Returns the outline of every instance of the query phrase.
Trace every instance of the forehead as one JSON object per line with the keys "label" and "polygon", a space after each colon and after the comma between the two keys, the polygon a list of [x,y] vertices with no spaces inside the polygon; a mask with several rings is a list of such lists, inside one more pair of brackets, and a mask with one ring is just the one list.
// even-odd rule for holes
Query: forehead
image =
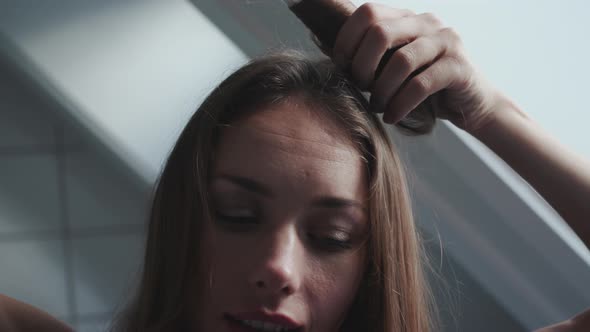
{"label": "forehead", "polygon": [[261,179],[270,186],[288,188],[313,186],[318,190],[325,190],[325,194],[334,193],[346,193],[351,196],[363,195],[365,184],[364,164],[360,154],[348,135],[347,131],[327,116],[320,114],[305,104],[296,100],[291,100],[282,104],[265,107],[253,113],[228,127],[223,129],[219,142],[214,172],[245,176]]}
{"label": "forehead", "polygon": [[256,130],[261,133],[278,135],[293,139],[298,139],[302,142],[319,143],[349,150],[356,153],[348,134],[345,128],[338,124],[326,112],[319,109],[319,106],[311,106],[298,98],[290,98],[279,104],[262,107],[240,121],[233,127],[238,128]]}

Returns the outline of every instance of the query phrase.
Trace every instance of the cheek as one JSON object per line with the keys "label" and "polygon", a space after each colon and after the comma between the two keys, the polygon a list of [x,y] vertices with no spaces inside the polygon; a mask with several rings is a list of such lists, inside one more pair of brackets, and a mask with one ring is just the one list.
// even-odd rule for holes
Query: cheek
{"label": "cheek", "polygon": [[243,277],[239,277],[244,275],[243,266],[241,262],[242,257],[235,257],[240,251],[235,249],[241,245],[235,241],[229,241],[222,233],[216,232],[212,225],[204,223],[199,250],[198,272],[193,285],[194,298],[192,307],[194,308],[193,324],[197,331],[218,331],[222,322],[221,312],[232,308],[232,304],[237,304],[237,294],[245,289],[247,285]]}
{"label": "cheek", "polygon": [[227,287],[238,286],[243,287],[240,276],[244,275],[247,264],[251,259],[248,251],[242,249],[247,248],[252,244],[247,243],[247,238],[227,234],[223,232],[217,231],[213,225],[209,225],[204,233],[204,239],[201,252],[202,273],[206,274],[208,282],[205,286],[209,287],[213,286],[213,291],[216,297],[222,295],[224,288],[228,294],[232,291]]}
{"label": "cheek", "polygon": [[328,331],[332,330],[342,322],[347,314],[355,299],[361,282],[364,269],[364,253],[359,251],[330,262],[323,261],[317,262],[310,268],[315,272],[311,274],[308,282],[309,302],[310,311],[313,318],[323,330]]}

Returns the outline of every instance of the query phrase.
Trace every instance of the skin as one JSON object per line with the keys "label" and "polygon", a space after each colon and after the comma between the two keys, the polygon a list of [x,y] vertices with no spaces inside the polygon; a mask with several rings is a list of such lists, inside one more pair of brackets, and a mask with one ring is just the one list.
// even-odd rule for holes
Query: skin
{"label": "skin", "polygon": [[[333,331],[346,312],[358,286],[363,264],[362,248],[337,255],[320,255],[306,242],[304,234],[315,225],[332,218],[311,218],[315,213],[309,202],[314,195],[346,195],[350,199],[364,198],[360,160],[335,126],[328,121],[313,121],[308,109],[295,107],[293,112],[261,112],[243,122],[241,127],[228,129],[223,140],[216,169],[257,178],[265,183],[275,195],[264,198],[249,194],[263,212],[262,222],[247,233],[235,234],[212,223],[206,226],[210,264],[214,277],[210,288],[205,289],[208,301],[203,307],[205,330],[214,331],[223,323],[220,314],[225,311],[248,311],[261,308],[270,312],[282,312],[307,325],[314,331]],[[371,93],[372,110],[384,113],[383,120],[393,125],[431,96],[437,115],[476,137],[503,159],[544,197],[571,227],[586,245],[590,248],[590,208],[586,198],[590,196],[590,163],[561,144],[547,133],[508,98],[489,84],[468,60],[457,32],[445,26],[436,16],[369,3],[355,10],[339,32],[333,52],[335,62],[350,72],[360,86]],[[540,330],[544,332],[567,332],[590,331],[590,310],[566,321]],[[222,201],[230,197],[246,197],[246,193],[228,183],[215,181],[211,188]],[[379,77],[375,77],[375,70],[387,49],[400,47],[388,61]],[[256,287],[261,280],[264,287]]]}
{"label": "skin", "polygon": [[[284,314],[305,327],[304,331],[336,331],[354,299],[361,280],[365,259],[363,241],[367,231],[366,199],[368,185],[364,165],[359,154],[342,130],[328,119],[320,118],[306,105],[295,99],[283,104],[262,109],[224,130],[219,145],[210,187],[217,216],[205,226],[205,247],[203,259],[209,267],[212,282],[205,287],[198,330],[209,331],[223,331],[227,329],[223,314],[256,311]],[[265,190],[250,188],[235,178],[243,178],[256,183]],[[350,247],[343,248],[334,244],[334,240],[350,241]]]}
{"label": "skin", "polygon": [[74,330],[62,322],[51,316],[47,313],[32,306],[9,297],[0,294],[0,331],[7,332],[31,332],[36,331],[59,332],[73,332]]}
{"label": "skin", "polygon": [[[386,123],[395,124],[428,98],[432,100],[437,115],[469,133],[486,145],[505,161],[543,196],[571,227],[590,249],[590,206],[587,202],[590,195],[590,162],[561,144],[553,137],[547,133],[512,101],[489,84],[468,60],[459,35],[451,28],[445,27],[437,17],[429,13],[420,14],[404,9],[397,9],[370,3],[358,8],[345,23],[338,35],[333,52],[335,62],[350,72],[360,86],[371,93],[371,105],[374,111],[384,113],[383,119]],[[545,328],[543,332],[569,332],[590,330],[590,309],[578,316],[559,324]],[[386,50],[400,47],[387,62],[381,74],[375,78],[375,71]]]}

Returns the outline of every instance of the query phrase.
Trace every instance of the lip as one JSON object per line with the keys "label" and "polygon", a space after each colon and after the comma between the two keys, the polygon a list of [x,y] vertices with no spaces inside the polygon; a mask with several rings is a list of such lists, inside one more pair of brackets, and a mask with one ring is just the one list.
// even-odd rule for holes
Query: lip
{"label": "lip", "polygon": [[270,323],[282,326],[291,330],[303,331],[302,330],[303,325],[298,323],[293,319],[286,315],[278,313],[271,313],[260,310],[250,312],[230,313],[224,313],[224,318],[230,321],[234,322],[238,320],[253,320]]}

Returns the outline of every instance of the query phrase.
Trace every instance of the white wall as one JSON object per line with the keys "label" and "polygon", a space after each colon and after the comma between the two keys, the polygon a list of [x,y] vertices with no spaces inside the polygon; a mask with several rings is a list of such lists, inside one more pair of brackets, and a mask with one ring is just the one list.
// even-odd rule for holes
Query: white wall
{"label": "white wall", "polygon": [[245,61],[246,57],[189,2],[181,0],[128,0],[124,1],[64,0],[30,3],[17,0],[5,0],[0,3],[0,31],[12,40],[52,81],[78,109],[75,115],[112,146],[148,181],[154,180],[164,159],[188,117],[206,94],[226,75]]}

